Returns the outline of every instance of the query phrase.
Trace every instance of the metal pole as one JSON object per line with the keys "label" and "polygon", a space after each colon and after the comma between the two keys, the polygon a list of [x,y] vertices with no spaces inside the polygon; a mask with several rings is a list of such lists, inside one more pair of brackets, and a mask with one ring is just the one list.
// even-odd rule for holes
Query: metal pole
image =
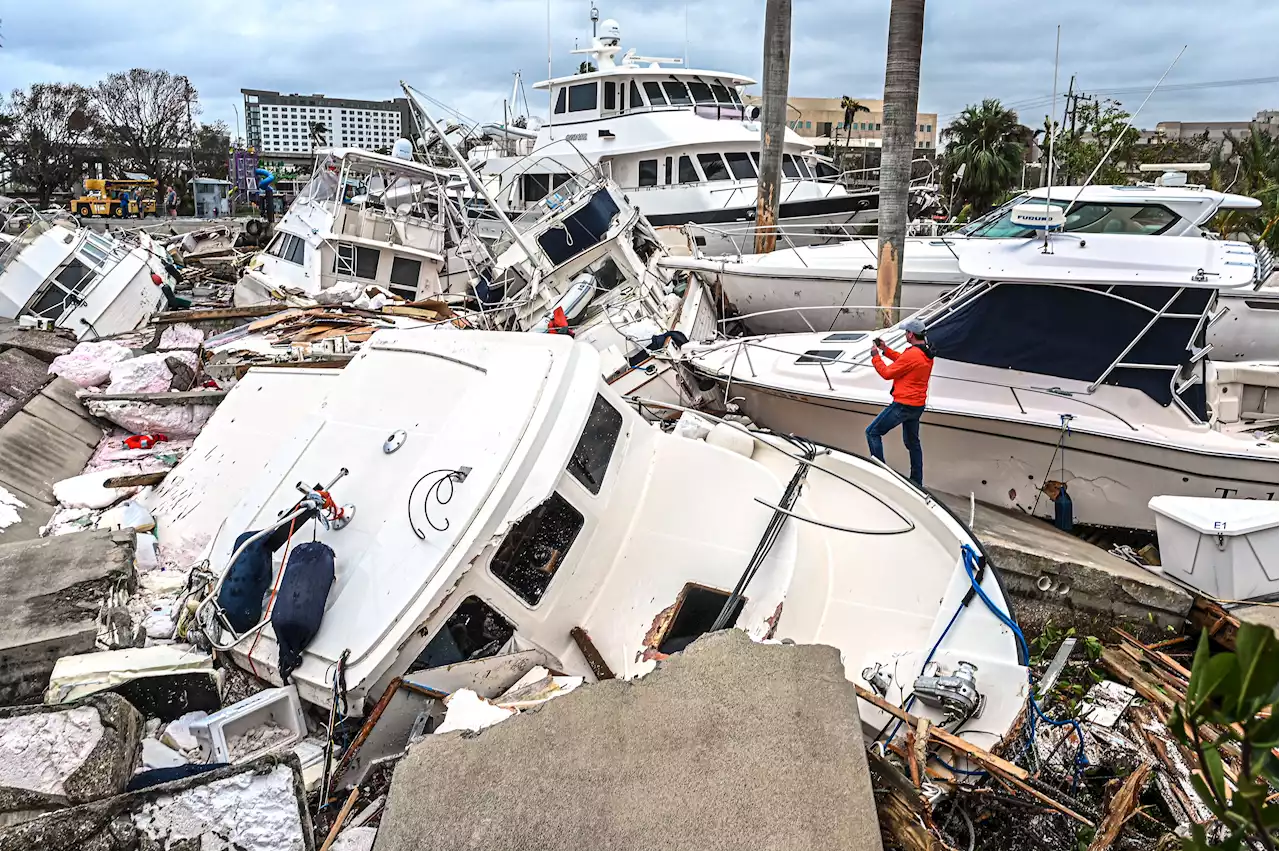
{"label": "metal pole", "polygon": [[416,93],[403,79],[401,85],[410,101],[417,106],[418,110],[453,157],[469,180],[474,190],[482,196],[507,230],[512,234],[515,241],[539,270],[545,270],[546,266],[543,254],[533,249],[525,239],[522,233],[516,229],[507,215],[469,165],[464,157],[459,153],[443,131],[418,99]]}
{"label": "metal pole", "polygon": [[[1068,139],[1073,141],[1075,137],[1076,115],[1076,104],[1075,99],[1079,96],[1074,95],[1074,73],[1069,81],[1069,87],[1064,106],[1064,118],[1063,123],[1066,127],[1068,119],[1068,111],[1070,118],[1070,124],[1068,132]],[[1065,175],[1064,182],[1069,185],[1072,177],[1069,165],[1065,171]]]}
{"label": "metal pole", "polygon": [[766,0],[761,123],[761,148],[754,249],[756,253],[772,253],[776,244],[779,201],[789,78],[789,64],[791,41],[791,0]]}

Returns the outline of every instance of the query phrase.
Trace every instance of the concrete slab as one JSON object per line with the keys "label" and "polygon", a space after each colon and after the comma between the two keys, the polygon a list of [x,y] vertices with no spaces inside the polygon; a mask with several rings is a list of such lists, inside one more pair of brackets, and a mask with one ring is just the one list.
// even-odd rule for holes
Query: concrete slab
{"label": "concrete slab", "polygon": [[22,507],[15,507],[19,520],[0,530],[0,543],[11,543],[39,538],[41,528],[51,520],[57,507],[17,488],[0,484],[13,497],[22,503]]}
{"label": "concrete slab", "polygon": [[0,703],[11,704],[38,697],[45,689],[57,658],[94,651],[99,609],[110,593],[122,587],[132,589],[136,581],[133,566],[134,535],[99,529],[45,539],[0,544]]}
{"label": "concrete slab", "polygon": [[1244,605],[1231,611],[1240,621],[1253,623],[1270,627],[1280,638],[1280,610],[1274,605]]}
{"label": "concrete slab", "polygon": [[757,645],[736,629],[702,638],[637,681],[612,680],[590,685],[475,734],[457,733],[430,736],[414,745],[396,768],[374,851],[408,851],[516,848],[534,851],[569,848],[718,851],[754,847],[785,851],[820,848],[879,851],[882,846],[853,685],[845,679],[838,652],[829,646]]}
{"label": "concrete slab", "polygon": [[135,851],[142,849],[245,851],[314,851],[314,840],[297,758],[292,755],[270,756],[245,764],[228,767],[44,815],[40,818],[0,831],[0,851]]}
{"label": "concrete slab", "polygon": [[39,331],[21,328],[14,325],[0,331],[0,348],[16,348],[48,364],[55,358],[72,350],[76,344],[75,340],[60,333]]}
{"label": "concrete slab", "polygon": [[87,410],[83,408],[78,413],[72,411],[41,393],[31,398],[23,408],[23,411],[80,440],[91,450],[97,446],[104,434],[103,429],[94,424]]}
{"label": "concrete slab", "polygon": [[114,796],[123,793],[136,765],[144,718],[123,698],[112,693],[61,706],[0,707],[0,827],[26,822],[50,811]]}
{"label": "concrete slab", "polygon": [[[1038,632],[1048,622],[1074,625],[1081,634],[1110,635],[1109,626],[1120,626],[1140,634],[1154,634],[1169,626],[1180,628],[1190,610],[1193,596],[1179,585],[1117,557],[1070,534],[1064,533],[1039,519],[979,503],[976,507],[973,529],[1002,574],[1007,592],[1015,596],[1015,615],[1022,625]],[[963,521],[969,518],[970,506],[968,498],[937,494]]]}
{"label": "concrete slab", "polygon": [[51,505],[57,504],[51,487],[55,482],[77,475],[82,471],[92,453],[92,448],[79,438],[63,431],[58,427],[24,411],[19,411],[0,428],[0,484],[11,490],[18,489]]}
{"label": "concrete slab", "polygon": [[87,409],[77,396],[77,392],[81,390],[77,385],[63,378],[57,377],[42,389],[41,395],[57,403],[68,410],[74,413],[87,416]]}
{"label": "concrete slab", "polygon": [[8,349],[0,352],[0,391],[20,400],[25,399],[33,395],[49,381],[48,364],[19,349]]}

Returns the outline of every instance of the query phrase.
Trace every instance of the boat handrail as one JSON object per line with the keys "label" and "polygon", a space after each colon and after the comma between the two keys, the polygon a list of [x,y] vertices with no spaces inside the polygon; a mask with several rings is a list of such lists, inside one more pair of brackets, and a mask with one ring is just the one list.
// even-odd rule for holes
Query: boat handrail
{"label": "boat handrail", "polygon": [[[1113,418],[1135,432],[1140,430],[1126,419],[1108,408],[1081,398],[1079,394],[1059,388],[1045,388],[1031,387],[987,380],[935,374],[933,380],[960,382],[1010,390],[1021,411],[1026,412],[1016,394],[1023,392],[1070,399],[1073,403],[1083,405],[1101,412]],[[753,378],[758,378],[749,357],[749,349],[753,348],[798,358],[804,354],[768,345],[756,339],[727,339],[724,346],[715,346],[702,349],[703,352],[717,351],[731,345],[738,346],[747,356],[747,362]],[[821,367],[830,391],[835,392],[828,370],[827,366],[846,365],[845,374],[857,367],[871,367],[869,353],[864,361],[861,356],[850,361],[840,357],[830,358],[813,358],[813,362]],[[727,379],[732,380],[733,366]],[[737,352],[733,360],[736,367]]]}
{"label": "boat handrail", "polygon": [[[771,448],[798,463],[827,474],[871,497],[903,521],[907,528],[899,530],[864,530],[827,524],[812,518],[787,513],[800,520],[833,529],[858,534],[905,534],[916,530],[915,522],[905,515],[883,498],[865,486],[820,465],[814,461],[787,451],[773,442],[763,439],[762,434],[775,435],[786,441],[786,436],[763,430],[749,429],[741,424],[694,408],[638,396],[626,396],[623,400],[632,402],[639,407],[654,407],[689,413],[729,426],[745,434],[761,445]],[[782,510],[778,506],[762,503],[775,510]],[[828,453],[830,449],[824,446]]]}

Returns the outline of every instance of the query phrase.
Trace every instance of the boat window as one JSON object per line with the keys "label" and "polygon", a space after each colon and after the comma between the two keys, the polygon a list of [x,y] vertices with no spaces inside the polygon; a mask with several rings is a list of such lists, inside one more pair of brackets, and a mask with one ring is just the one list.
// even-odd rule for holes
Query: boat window
{"label": "boat window", "polygon": [[414,259],[396,256],[393,260],[389,280],[389,290],[412,301],[417,298],[417,287],[421,269],[421,261]]}
{"label": "boat window", "polygon": [[817,178],[828,178],[837,176],[841,173],[834,166],[820,160],[813,162],[813,170]]}
{"label": "boat window", "polygon": [[589,83],[568,86],[568,112],[574,112],[592,110],[596,109],[598,97],[598,83],[593,81]]}
{"label": "boat window", "polygon": [[760,164],[760,156],[758,151],[753,151],[749,153],[753,165],[758,173]]}
{"label": "boat window", "polygon": [[733,103],[742,107],[743,103],[739,94],[735,87],[728,87],[728,90]]}
{"label": "boat window", "polygon": [[813,175],[806,160],[802,157],[795,157],[796,162],[802,176],[811,179]]}
{"label": "boat window", "polygon": [[[1178,216],[1161,205],[1081,203],[1071,208],[1065,219],[1065,230],[1070,232],[1157,235],[1163,233],[1177,221]],[[1044,203],[1044,199],[1035,199],[1021,196],[1013,202],[976,221],[960,232],[966,235],[993,238],[1028,237],[1038,233],[1034,229],[1013,223],[1012,212],[1017,203]],[[1055,199],[1050,203],[1065,210],[1069,201]]]}
{"label": "boat window", "polygon": [[795,362],[797,364],[806,364],[833,363],[838,361],[843,353],[843,349],[821,349],[805,351]]}
{"label": "boat window", "polygon": [[277,257],[281,255],[284,243],[287,235],[283,232],[279,232],[275,236],[267,248],[266,253]]}
{"label": "boat window", "polygon": [[521,175],[521,191],[523,200],[530,203],[541,200],[549,194],[551,188],[550,183],[550,175],[546,174],[526,173]]}
{"label": "boat window", "polygon": [[699,162],[707,179],[713,181],[729,179],[729,171],[719,153],[711,153],[709,154],[699,154],[698,157]]}
{"label": "boat window", "polygon": [[304,263],[306,241],[295,235],[287,235],[287,243],[282,258],[288,262],[300,265]]}
{"label": "boat window", "polygon": [[112,248],[111,243],[92,231],[87,231],[85,240],[81,248],[81,254],[92,266],[100,268],[106,260]]}
{"label": "boat window", "polygon": [[691,101],[688,91],[683,82],[676,80],[662,82],[663,89],[671,105],[689,105]]}
{"label": "boat window", "polygon": [[58,273],[54,279],[60,287],[51,282],[46,285],[44,291],[28,311],[33,315],[56,319],[61,317],[66,302],[69,297],[65,289],[75,294],[83,291],[95,276],[79,259],[73,258]]}
{"label": "boat window", "polygon": [[726,153],[725,157],[727,161],[734,178],[740,180],[754,179],[756,176],[756,172],[751,160],[747,153],[743,152],[738,152],[734,153]]}
{"label": "boat window", "polygon": [[663,106],[667,105],[667,101],[660,84],[654,81],[648,81],[643,84],[648,101],[651,106]]}
{"label": "boat window", "polygon": [[491,572],[523,600],[531,605],[537,605],[584,523],[584,516],[559,494],[553,492],[550,497],[522,518],[507,534],[490,564]]}
{"label": "boat window", "polygon": [[652,186],[657,185],[658,170],[657,159],[639,160],[639,186]]}
{"label": "boat window", "polygon": [[640,90],[635,81],[629,82],[629,106],[632,111],[644,107],[644,102],[640,94]]}
{"label": "boat window", "polygon": [[591,413],[567,468],[569,473],[581,484],[594,495],[598,495],[622,426],[622,414],[602,396],[597,394]]}
{"label": "boat window", "polygon": [[603,109],[611,111],[616,109],[616,82],[608,81],[604,83],[603,92]]}
{"label": "boat window", "polygon": [[673,158],[669,156],[665,158],[664,165],[664,183],[668,185],[672,183],[672,176]]}
{"label": "boat window", "polygon": [[376,249],[355,246],[347,243],[338,243],[333,270],[335,274],[352,276],[363,279],[372,280],[376,279],[380,256],[380,252]]}
{"label": "boat window", "polygon": [[690,92],[696,104],[715,104],[715,97],[709,85],[700,81],[690,81],[689,86]]}
{"label": "boat window", "polygon": [[785,155],[782,160],[782,168],[784,176],[789,178],[798,179],[801,175],[798,167],[796,164],[794,156],[790,155]]}
{"label": "boat window", "polygon": [[728,88],[720,82],[712,82],[711,87],[715,96],[715,100],[720,104],[725,105],[735,105],[732,99]]}
{"label": "boat window", "polygon": [[866,336],[866,332],[838,332],[824,337],[821,341],[825,343],[838,342],[852,342],[864,339]]}
{"label": "boat window", "polygon": [[566,110],[566,93],[564,88],[561,88],[557,96],[555,110],[553,111],[557,114],[563,114]]}
{"label": "boat window", "polygon": [[679,157],[679,182],[683,184],[700,182],[700,178],[690,158],[686,154]]}
{"label": "boat window", "polygon": [[498,654],[514,634],[514,627],[493,608],[478,597],[472,595],[465,598],[416,659],[412,670],[435,668],[475,659],[488,658]]}

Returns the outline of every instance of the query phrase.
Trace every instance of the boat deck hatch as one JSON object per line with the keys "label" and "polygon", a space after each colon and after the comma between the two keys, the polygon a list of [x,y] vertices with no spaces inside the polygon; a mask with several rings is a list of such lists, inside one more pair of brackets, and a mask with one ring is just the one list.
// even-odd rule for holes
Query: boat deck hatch
{"label": "boat deck hatch", "polygon": [[[709,630],[729,598],[729,593],[688,582],[682,591],[677,603],[677,608],[669,627],[658,648],[662,654],[677,653]],[[725,628],[733,627],[746,602],[746,597],[740,597]]]}
{"label": "boat deck hatch", "polygon": [[417,658],[411,670],[434,668],[474,659],[486,658],[496,655],[514,633],[514,627],[494,609],[478,597],[473,595],[466,597]]}

